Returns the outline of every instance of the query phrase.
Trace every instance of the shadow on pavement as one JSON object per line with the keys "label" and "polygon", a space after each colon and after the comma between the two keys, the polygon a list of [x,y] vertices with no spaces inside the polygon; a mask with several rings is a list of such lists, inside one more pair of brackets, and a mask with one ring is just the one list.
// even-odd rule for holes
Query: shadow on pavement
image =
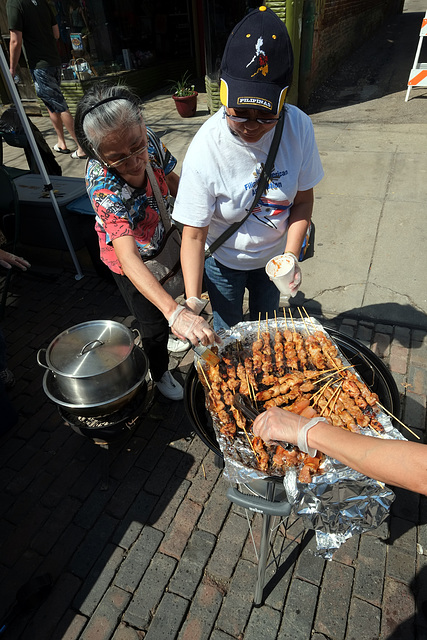
{"label": "shadow on pavement", "polygon": [[[328,111],[354,104],[358,104],[406,89],[410,71],[413,63],[424,13],[410,12],[392,16],[388,23],[379,28],[375,34],[344,60],[320,87],[312,95],[306,110],[310,115],[323,111]],[[423,95],[416,89],[418,98],[427,99],[427,93]],[[411,98],[416,93],[412,91]]]}

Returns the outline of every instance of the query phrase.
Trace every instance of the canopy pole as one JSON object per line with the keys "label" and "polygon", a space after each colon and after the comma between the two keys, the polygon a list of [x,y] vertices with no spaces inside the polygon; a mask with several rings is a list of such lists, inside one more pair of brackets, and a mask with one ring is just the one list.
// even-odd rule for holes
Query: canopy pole
{"label": "canopy pole", "polygon": [[55,195],[53,187],[41,156],[30,125],[19,95],[10,72],[8,64],[2,48],[0,46],[0,64],[4,80],[8,87],[19,116],[22,125],[24,129],[39,171],[42,177],[45,191],[49,192],[50,198],[65,240],[76,270],[75,280],[79,280],[85,276],[82,271],[72,243]]}

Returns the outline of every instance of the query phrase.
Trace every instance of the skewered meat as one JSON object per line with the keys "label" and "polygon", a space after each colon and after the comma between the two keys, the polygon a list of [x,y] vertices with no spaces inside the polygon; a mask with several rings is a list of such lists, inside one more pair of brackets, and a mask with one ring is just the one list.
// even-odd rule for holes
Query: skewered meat
{"label": "skewered meat", "polygon": [[[265,473],[281,474],[292,466],[300,467],[300,481],[310,481],[312,475],[319,472],[320,458],[311,458],[297,449],[289,450],[279,445],[266,445],[258,438],[252,438],[251,425],[234,405],[234,394],[239,393],[251,402],[256,410],[263,411],[272,406],[279,406],[300,415],[310,404],[336,427],[359,431],[369,425],[380,432],[384,428],[375,416],[375,407],[379,398],[349,369],[344,369],[336,347],[320,330],[306,337],[297,331],[279,330],[270,333],[268,327],[248,348],[237,342],[224,350],[220,364],[206,369],[206,379],[201,381],[208,384],[209,409],[218,417],[220,433],[231,443],[238,438],[240,450],[245,451],[244,458],[253,456],[256,450],[256,468]],[[248,439],[254,449],[249,448]]]}
{"label": "skewered meat", "polygon": [[260,437],[256,436],[253,439],[252,444],[258,458],[258,465],[261,471],[266,471],[268,467],[269,463],[269,458],[268,454],[265,449],[263,440]]}

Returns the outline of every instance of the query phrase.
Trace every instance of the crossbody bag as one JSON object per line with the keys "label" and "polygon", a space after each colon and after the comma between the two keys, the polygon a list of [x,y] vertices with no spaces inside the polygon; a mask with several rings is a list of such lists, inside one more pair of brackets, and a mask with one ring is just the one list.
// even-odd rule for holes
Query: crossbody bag
{"label": "crossbody bag", "polygon": [[149,162],[146,168],[148,178],[152,188],[153,194],[156,200],[159,212],[164,228],[165,233],[160,247],[156,253],[148,258],[143,258],[144,263],[168,293],[174,298],[181,296],[184,292],[184,283],[180,261],[181,237],[179,230],[172,223],[166,209],[165,203],[153,170]]}
{"label": "crossbody bag", "polygon": [[257,204],[266,186],[269,179],[280,142],[283,130],[285,117],[285,107],[280,116],[276,126],[274,135],[265,164],[261,172],[258,182],[256,193],[253,202],[242,220],[235,222],[212,243],[205,252],[205,259],[212,256],[215,251],[229,238],[234,234],[249,217]]}

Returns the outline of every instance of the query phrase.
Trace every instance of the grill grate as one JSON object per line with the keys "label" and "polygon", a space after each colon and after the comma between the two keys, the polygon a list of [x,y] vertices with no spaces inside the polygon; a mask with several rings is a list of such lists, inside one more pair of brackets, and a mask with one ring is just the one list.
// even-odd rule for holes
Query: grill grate
{"label": "grill grate", "polygon": [[126,423],[134,423],[146,410],[146,406],[149,401],[150,392],[147,392],[147,383],[144,382],[136,395],[131,400],[118,410],[113,413],[103,416],[98,417],[90,416],[79,416],[69,411],[58,405],[58,409],[61,416],[68,424],[74,427],[81,428],[94,431],[102,429],[108,429],[112,427],[118,427],[125,426]]}

